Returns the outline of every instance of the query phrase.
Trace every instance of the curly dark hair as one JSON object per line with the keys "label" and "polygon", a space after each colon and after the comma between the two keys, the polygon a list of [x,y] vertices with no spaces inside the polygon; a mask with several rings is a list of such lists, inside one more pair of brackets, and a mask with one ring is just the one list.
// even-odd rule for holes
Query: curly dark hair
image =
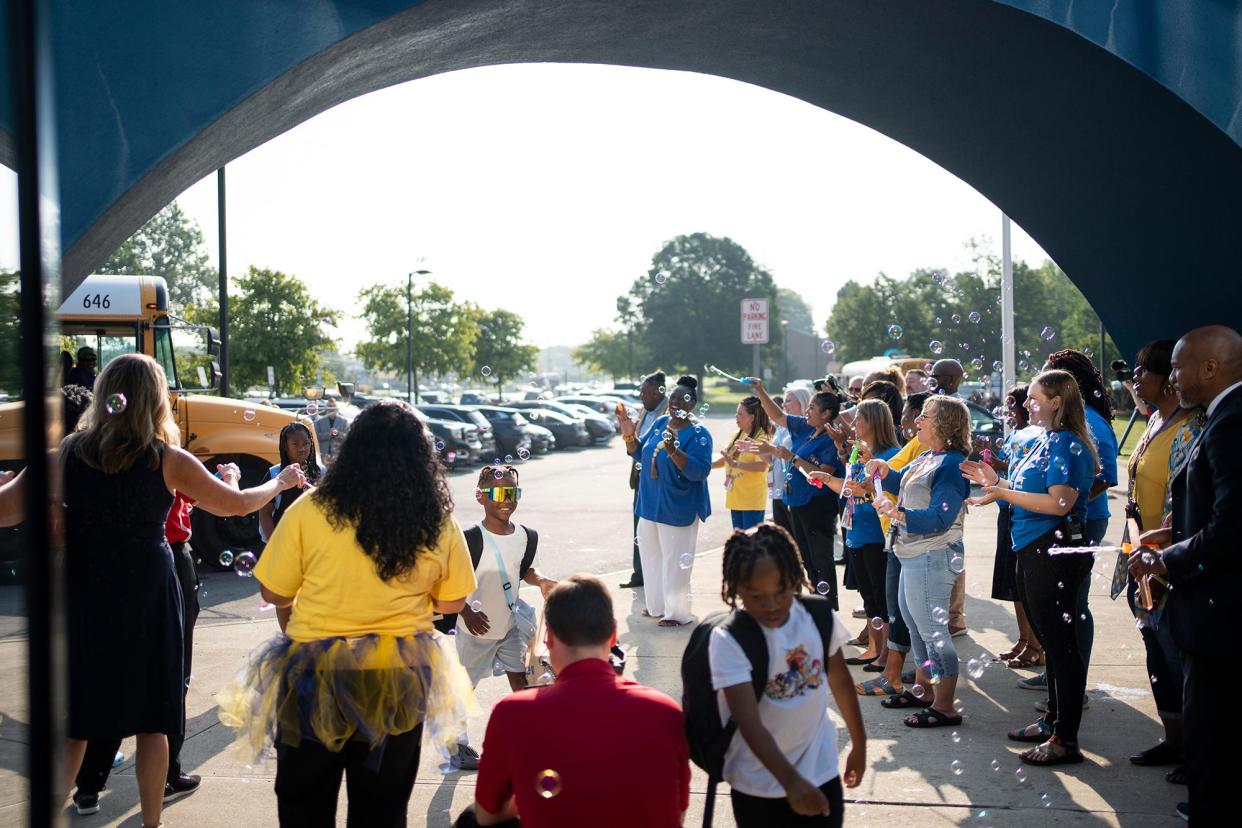
{"label": "curly dark hair", "polygon": [[808,405],[814,405],[827,414],[828,423],[836,420],[839,415],[842,403],[841,397],[837,394],[829,391],[822,391],[813,395]]}
{"label": "curly dark hair", "polygon": [[1089,357],[1081,351],[1065,349],[1050,354],[1046,361],[1046,369],[1066,371],[1073,376],[1077,383],[1085,405],[1094,409],[1109,423],[1113,420],[1114,414],[1109,392],[1101,374]]}
{"label": "curly dark hair", "polygon": [[520,478],[518,469],[511,465],[500,464],[502,465],[487,464],[480,469],[477,486],[479,488],[485,488],[493,484],[498,477],[502,478],[506,475],[512,475],[516,483],[520,482]]}
{"label": "curly dark hair", "polygon": [[83,386],[70,384],[63,386],[61,390],[63,401],[63,414],[64,434],[68,435],[76,431],[79,420],[92,403],[93,395],[91,391]]}
{"label": "curly dark hair", "polygon": [[320,471],[315,449],[316,444],[309,427],[299,420],[289,423],[281,429],[278,440],[280,463],[282,469],[290,465],[292,461],[287,448],[287,437],[296,431],[303,432],[312,448],[311,458],[303,469],[309,486],[317,485],[320,478]]}
{"label": "curly dark hair", "polygon": [[689,396],[691,402],[698,402],[698,381],[694,376],[684,375],[678,378],[676,385],[675,393],[685,394]]}
{"label": "curly dark hair", "polygon": [[806,581],[796,541],[786,529],[771,523],[763,523],[750,530],[735,530],[725,543],[723,553],[722,600],[731,607],[735,607],[739,589],[751,577],[756,561],[765,558],[771,559],[780,572],[782,584],[796,592],[800,592]]}
{"label": "curly dark hair", "polygon": [[454,507],[442,467],[421,421],[403,401],[383,400],[367,408],[352,421],[334,464],[325,474],[315,496],[323,505],[331,524],[338,529],[353,526],[358,544],[374,561],[379,577],[387,582],[413,570],[420,552],[434,547]]}

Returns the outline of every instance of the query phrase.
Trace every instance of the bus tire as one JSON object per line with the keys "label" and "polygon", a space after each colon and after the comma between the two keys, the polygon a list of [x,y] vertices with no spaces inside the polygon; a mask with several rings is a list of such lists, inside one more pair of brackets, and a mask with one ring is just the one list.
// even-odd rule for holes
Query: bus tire
{"label": "bus tire", "polygon": [[[259,532],[259,523],[257,513],[232,517],[220,517],[196,508],[191,513],[192,535],[190,541],[198,565],[203,568],[216,571],[229,571],[237,555],[248,551],[260,556],[264,545]],[[243,473],[239,488],[245,489],[260,485],[267,476],[267,467],[257,458],[223,456],[209,460],[205,465],[214,473],[216,463],[236,462]]]}

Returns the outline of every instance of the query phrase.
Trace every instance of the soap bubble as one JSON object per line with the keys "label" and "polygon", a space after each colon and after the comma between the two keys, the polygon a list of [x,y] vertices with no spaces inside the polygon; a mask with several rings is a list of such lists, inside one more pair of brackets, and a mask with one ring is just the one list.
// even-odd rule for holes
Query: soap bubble
{"label": "soap bubble", "polygon": [[313,416],[317,414],[319,409],[318,403],[312,400],[307,403],[306,407],[306,411],[307,415]]}
{"label": "soap bubble", "polygon": [[1072,622],[1072,616],[1068,613],[1062,613],[1062,619],[1064,623],[1068,624]]}
{"label": "soap bubble", "polygon": [[434,444],[437,451],[443,451],[445,447],[445,442],[441,439],[437,439]]}
{"label": "soap bubble", "polygon": [[518,458],[524,461],[530,459],[531,453],[528,449],[524,448],[519,448],[517,454]]}
{"label": "soap bubble", "polygon": [[540,772],[537,776],[535,785],[537,794],[542,798],[549,799],[553,798],[561,792],[562,786],[562,782],[559,773],[554,770],[548,769]]}
{"label": "soap bubble", "polygon": [[231,551],[226,549],[219,554],[218,561],[222,567],[230,567],[234,560],[234,553]]}
{"label": "soap bubble", "polygon": [[253,422],[256,417],[256,412],[252,409],[246,409],[243,413],[243,418],[245,422]]}
{"label": "soap bubble", "polygon": [[1045,326],[1041,331],[1040,335],[1043,340],[1050,341],[1055,338],[1056,332],[1051,326]]}
{"label": "soap bubble", "polygon": [[504,459],[505,464],[511,464],[514,462],[514,458],[512,454],[507,454]]}
{"label": "soap bubble", "polygon": [[834,353],[836,347],[835,342],[829,339],[825,339],[820,342],[820,351],[829,356]]}
{"label": "soap bubble", "polygon": [[1082,444],[1076,441],[1071,444],[1070,449],[1070,453],[1076,456],[1081,455],[1083,448]]}
{"label": "soap bubble", "polygon": [[243,577],[253,577],[257,559],[253,552],[247,551],[236,556],[233,565],[238,576]]}
{"label": "soap bubble", "polygon": [[887,332],[889,337],[896,340],[901,338],[904,332],[901,326],[896,324],[893,324],[888,327]]}
{"label": "soap bubble", "polygon": [[949,563],[950,570],[955,574],[959,574],[964,571],[964,558],[962,555],[954,553],[952,556]]}
{"label": "soap bubble", "polygon": [[496,469],[493,474],[496,480],[502,480],[504,476],[504,471],[500,469]]}
{"label": "soap bubble", "polygon": [[960,314],[955,313],[951,315],[951,321],[955,324],[960,324],[962,319]]}
{"label": "soap bubble", "polygon": [[934,607],[931,614],[934,622],[938,624],[944,624],[948,622],[949,618],[949,613],[944,607]]}
{"label": "soap bubble", "polygon": [[971,323],[975,324],[979,324],[981,317],[979,313],[975,311],[971,311],[968,315],[968,319]]}
{"label": "soap bubble", "polygon": [[934,354],[938,355],[942,354],[944,350],[944,346],[942,342],[938,340],[932,340],[929,344],[929,350]]}
{"label": "soap bubble", "polygon": [[1041,793],[1040,797],[1041,805],[1046,808],[1051,807],[1052,803],[1050,796],[1046,793]]}
{"label": "soap bubble", "polygon": [[816,591],[821,595],[828,595],[831,588],[829,583],[825,581],[819,581],[816,586]]}
{"label": "soap bubble", "polygon": [[127,406],[127,400],[124,394],[117,393],[111,395],[106,399],[105,408],[108,414],[115,415],[124,412]]}
{"label": "soap bubble", "polygon": [[489,365],[485,365],[481,367],[480,372],[483,377],[490,377],[492,374],[492,369]]}
{"label": "soap bubble", "polygon": [[472,601],[470,605],[471,610],[476,613],[481,612],[483,607],[482,602],[476,599],[477,600]]}
{"label": "soap bubble", "polygon": [[679,568],[683,570],[688,570],[692,568],[694,560],[693,555],[688,552],[685,552],[680,555],[678,560]]}
{"label": "soap bubble", "polygon": [[666,387],[664,386],[660,386],[657,391],[661,394],[665,394],[666,392]]}
{"label": "soap bubble", "polygon": [[967,670],[970,676],[976,680],[982,677],[986,667],[986,663],[976,658],[970,658],[967,664]]}
{"label": "soap bubble", "polygon": [[995,360],[992,364],[993,371],[998,372],[998,373],[1003,371],[1003,362],[999,360]]}
{"label": "soap bubble", "polygon": [[640,471],[642,470],[642,466],[641,462],[636,462],[634,465],[636,471]]}
{"label": "soap bubble", "polygon": [[997,759],[992,759],[990,765],[993,771],[1000,771],[1001,765]]}
{"label": "soap bubble", "polygon": [[656,273],[654,278],[657,284],[663,285],[667,282],[669,278],[669,274],[665,271],[660,271]]}
{"label": "soap bubble", "polygon": [[945,283],[945,276],[938,272],[933,272],[930,277],[934,284],[938,286],[943,286]]}
{"label": "soap bubble", "polygon": [[962,775],[963,769],[961,762],[958,760],[953,760],[950,765],[953,774],[957,776]]}
{"label": "soap bubble", "polygon": [[971,360],[971,367],[976,370],[982,370],[984,366],[984,361],[980,358],[977,357]]}
{"label": "soap bubble", "polygon": [[1024,784],[1027,778],[1025,770],[1022,768],[1017,768],[1014,772],[1014,776],[1019,784]]}
{"label": "soap bubble", "polygon": [[911,695],[918,699],[922,699],[926,693],[925,688],[920,684],[914,684],[910,689]]}
{"label": "soap bubble", "polygon": [[961,739],[961,734],[957,731],[953,731],[951,734],[951,738],[954,743],[960,743]]}
{"label": "soap bubble", "polygon": [[878,617],[873,617],[870,621],[871,628],[877,631],[881,630],[884,626],[884,622],[882,618]]}

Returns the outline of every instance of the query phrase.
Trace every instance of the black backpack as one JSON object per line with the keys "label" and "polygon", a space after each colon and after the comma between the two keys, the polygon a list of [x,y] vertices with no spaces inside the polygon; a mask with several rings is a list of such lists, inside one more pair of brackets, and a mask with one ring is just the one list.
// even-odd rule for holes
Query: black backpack
{"label": "black backpack", "polygon": [[[734,609],[713,613],[702,620],[692,632],[682,658],[681,675],[683,690],[682,704],[688,738],[690,759],[707,773],[709,780],[703,822],[704,828],[711,825],[717,785],[722,778],[725,755],[736,731],[736,723],[721,724],[717,692],[712,687],[709,651],[710,636],[717,627],[726,630],[740,646],[752,665],[752,681],[757,701],[761,699],[768,679],[769,655],[765,637],[759,623],[742,610]],[[834,622],[831,603],[827,598],[816,595],[800,595],[796,597],[810,614],[822,637],[826,673]]]}
{"label": "black backpack", "polygon": [[[481,530],[477,524],[468,528],[463,531],[472,561],[472,566],[476,571],[480,561],[483,549],[483,540]],[[537,551],[538,535],[536,531],[528,527],[522,526],[527,536],[527,540],[517,579],[522,579],[532,565]],[[444,634],[448,634],[455,629],[458,616],[455,612],[436,618],[433,622],[435,629]]]}

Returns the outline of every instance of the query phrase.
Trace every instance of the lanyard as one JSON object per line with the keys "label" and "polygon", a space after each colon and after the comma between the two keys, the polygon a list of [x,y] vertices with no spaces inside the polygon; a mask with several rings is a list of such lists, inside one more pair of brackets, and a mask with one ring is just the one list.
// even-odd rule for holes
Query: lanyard
{"label": "lanyard", "polygon": [[490,532],[481,527],[483,536],[493,551],[495,556],[498,571],[501,579],[507,605],[512,612],[516,603],[512,588],[512,583],[509,578],[503,559],[501,552]]}

